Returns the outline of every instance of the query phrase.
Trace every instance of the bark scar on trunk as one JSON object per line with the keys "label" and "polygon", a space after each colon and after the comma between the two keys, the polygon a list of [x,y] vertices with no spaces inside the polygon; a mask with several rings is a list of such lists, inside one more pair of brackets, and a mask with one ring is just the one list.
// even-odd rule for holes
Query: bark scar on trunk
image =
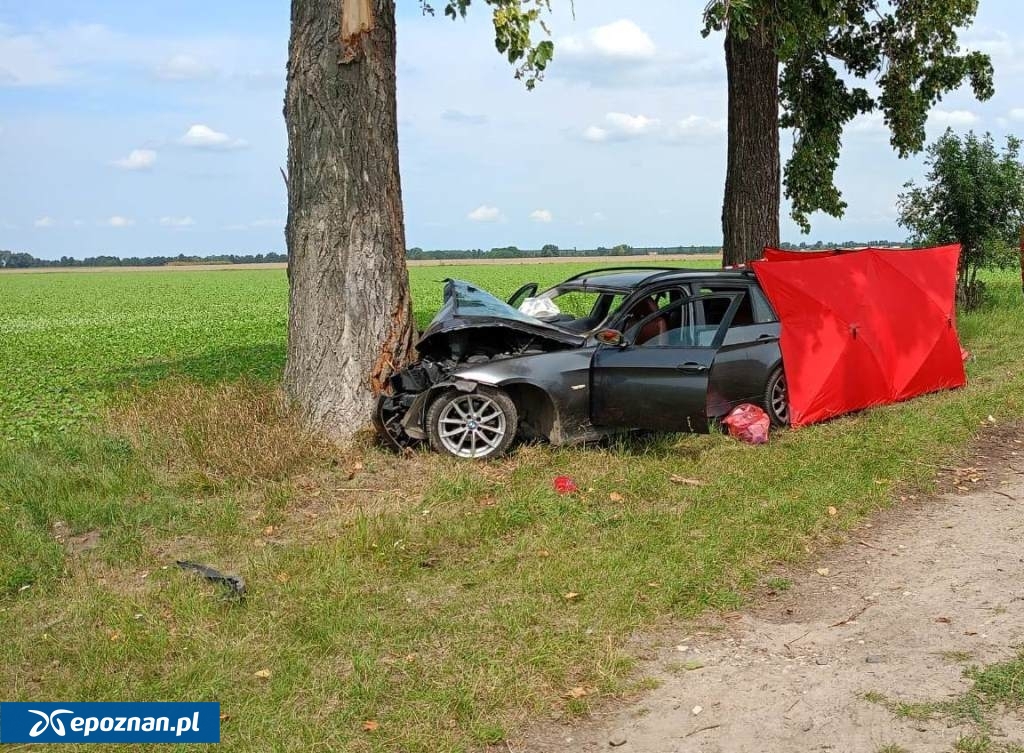
{"label": "bark scar on trunk", "polygon": [[369,380],[372,393],[376,396],[382,393],[387,386],[387,382],[390,376],[397,371],[396,356],[400,363],[408,361],[411,344],[405,336],[406,310],[407,302],[404,296],[392,315],[392,325],[386,340],[381,347],[380,354],[377,359],[370,374]]}
{"label": "bark scar on trunk", "polygon": [[362,56],[362,38],[375,27],[375,20],[372,5],[372,0],[341,0],[341,48],[340,63],[353,63]]}

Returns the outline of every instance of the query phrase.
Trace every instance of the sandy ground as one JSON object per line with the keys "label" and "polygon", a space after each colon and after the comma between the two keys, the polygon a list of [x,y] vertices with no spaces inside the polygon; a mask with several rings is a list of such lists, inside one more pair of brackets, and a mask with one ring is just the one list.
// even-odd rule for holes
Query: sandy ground
{"label": "sandy ground", "polygon": [[[787,574],[793,585],[783,593],[763,592],[749,612],[716,617],[670,636],[666,646],[650,650],[645,672],[663,681],[659,688],[629,703],[608,708],[577,724],[554,724],[510,745],[514,753],[547,751],[565,753],[614,749],[623,753],[713,752],[718,753],[793,753],[797,751],[876,753],[886,745],[897,744],[907,751],[952,751],[957,740],[972,730],[944,719],[922,722],[895,718],[886,708],[863,697],[870,690],[901,701],[940,701],[969,689],[971,683],[961,675],[965,665],[947,652],[970,652],[972,665],[1010,659],[1024,636],[1024,449],[1021,431],[1002,430],[969,462],[980,469],[955,485],[970,488],[927,500],[909,500],[851,534],[849,543],[825,554],[801,572]],[[1024,716],[1010,713],[996,719],[994,739],[999,744],[1024,743]],[[701,669],[682,669],[687,662],[701,662]]]}
{"label": "sandy ground", "polygon": [[[597,265],[628,265],[640,262],[665,262],[689,260],[720,260],[720,254],[671,254],[673,255],[612,257],[607,256],[585,257],[555,257],[516,259],[413,260],[407,262],[408,266],[415,267],[494,265],[527,265],[561,263],[591,263]],[[51,273],[69,272],[73,273],[124,272],[216,271],[261,270],[283,270],[288,266],[284,263],[267,263],[263,264],[195,264],[151,266],[97,267],[48,267],[0,270],[0,274]]]}

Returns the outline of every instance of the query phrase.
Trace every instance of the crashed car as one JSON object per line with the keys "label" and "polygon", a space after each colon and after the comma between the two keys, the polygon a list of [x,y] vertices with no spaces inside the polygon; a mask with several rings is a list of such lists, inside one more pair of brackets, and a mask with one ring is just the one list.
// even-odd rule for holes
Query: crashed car
{"label": "crashed car", "polygon": [[776,426],[789,422],[789,402],[779,343],[780,323],[753,273],[748,270],[695,270],[649,267],[622,267],[586,271],[540,293],[536,284],[525,285],[505,302],[467,282],[446,279],[443,306],[417,343],[420,361],[390,378],[389,390],[378,399],[374,422],[383,439],[398,450],[426,441],[434,450],[461,458],[483,459],[505,454],[517,437],[545,439],[554,444],[583,442],[626,430],[703,431],[743,402],[762,405]]}

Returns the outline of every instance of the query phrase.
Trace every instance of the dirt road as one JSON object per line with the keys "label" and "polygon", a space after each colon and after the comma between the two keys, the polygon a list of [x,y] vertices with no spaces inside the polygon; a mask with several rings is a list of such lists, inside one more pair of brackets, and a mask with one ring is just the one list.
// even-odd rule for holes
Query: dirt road
{"label": "dirt road", "polygon": [[[719,617],[672,637],[667,645],[654,651],[646,672],[662,680],[660,687],[627,705],[608,710],[578,724],[544,729],[512,746],[515,751],[658,753],[697,751],[728,753],[793,753],[799,751],[874,753],[885,750],[949,752],[971,729],[943,717],[928,721],[897,718],[884,704],[865,699],[866,692],[901,701],[943,701],[967,691],[972,683],[961,675],[966,664],[986,664],[1011,658],[1024,637],[1024,447],[1016,431],[999,439],[999,449],[971,462],[980,466],[981,483],[959,485],[972,488],[926,501],[909,501],[853,533],[850,542],[789,577],[792,585],[776,580],[776,593],[766,592],[754,608],[731,619]],[[997,718],[993,738],[999,746],[1024,743],[1024,720],[1013,714]]]}

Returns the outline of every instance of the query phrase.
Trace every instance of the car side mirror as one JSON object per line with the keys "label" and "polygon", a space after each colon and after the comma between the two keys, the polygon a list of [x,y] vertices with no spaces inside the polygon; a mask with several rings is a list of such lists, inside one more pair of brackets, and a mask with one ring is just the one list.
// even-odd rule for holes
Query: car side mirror
{"label": "car side mirror", "polygon": [[614,329],[602,329],[596,333],[595,337],[597,341],[603,344],[620,347],[624,347],[626,343],[622,332]]}

